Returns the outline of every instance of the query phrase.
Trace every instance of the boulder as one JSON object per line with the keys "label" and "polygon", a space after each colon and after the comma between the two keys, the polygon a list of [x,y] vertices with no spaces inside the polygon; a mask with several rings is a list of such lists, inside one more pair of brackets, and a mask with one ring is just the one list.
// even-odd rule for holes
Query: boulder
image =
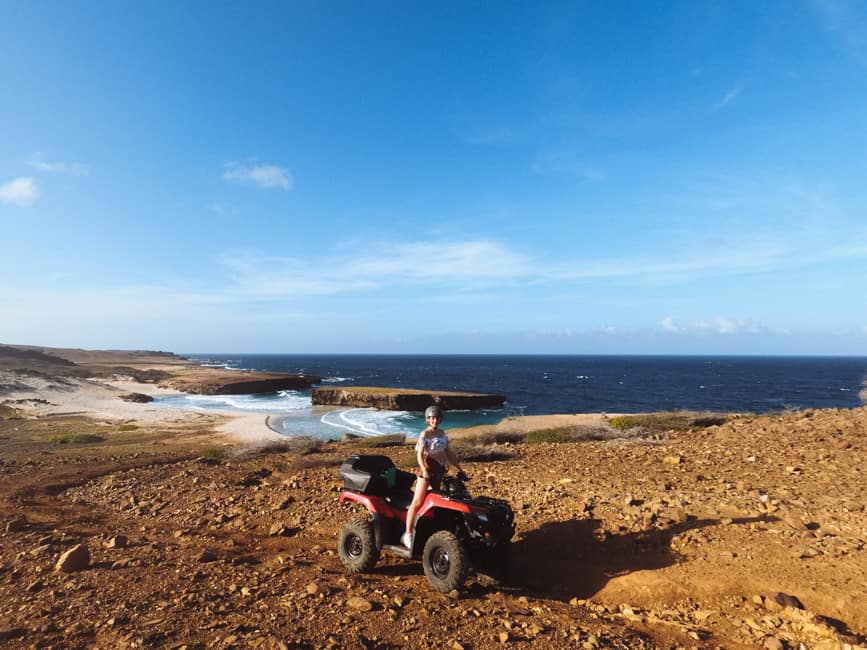
{"label": "boulder", "polygon": [[150,403],[155,399],[151,396],[142,393],[132,392],[131,393],[127,393],[120,396],[121,400],[134,403]]}
{"label": "boulder", "polygon": [[91,557],[89,550],[85,544],[78,544],[61,555],[54,570],[68,573],[83,570],[89,566]]}

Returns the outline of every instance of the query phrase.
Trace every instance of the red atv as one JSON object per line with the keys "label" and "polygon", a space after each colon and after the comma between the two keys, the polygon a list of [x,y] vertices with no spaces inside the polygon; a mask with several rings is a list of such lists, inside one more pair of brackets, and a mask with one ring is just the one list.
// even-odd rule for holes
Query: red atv
{"label": "red atv", "polygon": [[405,529],[407,510],[413,498],[412,485],[416,478],[414,474],[397,469],[389,457],[381,455],[352,455],[342,464],[340,471],[344,484],[340,497],[340,502],[351,501],[363,505],[370,515],[353,519],[344,525],[339,535],[338,548],[339,557],[348,570],[354,573],[370,571],[376,564],[383,549],[407,559],[421,558],[425,574],[433,587],[443,593],[462,587],[471,567],[486,573],[494,573],[505,568],[512,537],[515,531],[513,510],[506,501],[483,496],[472,498],[464,484],[465,477],[445,477],[442,490],[430,490],[418,510],[415,522],[412,549],[401,545],[400,538]]}

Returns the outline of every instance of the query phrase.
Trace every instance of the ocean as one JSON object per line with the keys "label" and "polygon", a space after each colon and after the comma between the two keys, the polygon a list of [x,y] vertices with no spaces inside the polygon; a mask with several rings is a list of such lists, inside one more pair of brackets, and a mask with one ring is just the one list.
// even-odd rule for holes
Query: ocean
{"label": "ocean", "polygon": [[[594,412],[625,413],[678,410],[763,413],[794,409],[860,407],[867,384],[867,357],[553,356],[505,355],[381,355],[225,354],[188,354],[189,358],[207,365],[241,369],[313,374],[323,378],[323,385],[356,385],[502,393],[508,398],[503,409],[446,413],[444,428],[494,423],[507,416]],[[321,438],[338,438],[347,432],[368,436],[398,433],[416,435],[425,427],[420,413],[381,411],[373,409],[312,407],[309,391],[283,391],[268,395],[210,396],[179,395],[160,398],[159,403],[189,408],[238,410],[268,414],[270,427],[288,435],[310,435]]]}

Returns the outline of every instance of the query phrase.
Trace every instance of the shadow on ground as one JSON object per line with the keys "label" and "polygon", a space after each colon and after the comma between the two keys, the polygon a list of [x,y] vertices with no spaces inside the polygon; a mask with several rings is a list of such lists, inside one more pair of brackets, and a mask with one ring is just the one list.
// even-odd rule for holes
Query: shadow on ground
{"label": "shadow on ground", "polygon": [[[502,585],[534,595],[563,600],[574,598],[590,598],[604,587],[610,579],[637,571],[660,569],[680,562],[682,557],[670,549],[671,538],[689,531],[719,524],[718,519],[694,519],[662,529],[621,534],[612,534],[601,531],[601,521],[594,519],[546,523],[539,528],[528,532],[513,543],[511,568]],[[759,519],[744,518],[735,520],[733,524],[746,524]]]}

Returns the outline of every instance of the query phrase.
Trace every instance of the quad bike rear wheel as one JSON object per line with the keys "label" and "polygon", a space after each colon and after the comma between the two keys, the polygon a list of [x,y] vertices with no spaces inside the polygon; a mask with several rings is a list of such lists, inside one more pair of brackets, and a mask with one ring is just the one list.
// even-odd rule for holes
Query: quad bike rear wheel
{"label": "quad bike rear wheel", "polygon": [[373,523],[368,517],[358,517],[345,524],[339,533],[338,548],[338,554],[345,567],[352,573],[360,573],[370,571],[376,564],[379,559],[380,551],[376,544]]}
{"label": "quad bike rear wheel", "polygon": [[431,535],[424,547],[422,558],[422,562],[425,574],[430,584],[437,590],[444,593],[461,588],[467,577],[469,568],[469,559],[464,545],[459,538],[449,531],[442,530]]}

